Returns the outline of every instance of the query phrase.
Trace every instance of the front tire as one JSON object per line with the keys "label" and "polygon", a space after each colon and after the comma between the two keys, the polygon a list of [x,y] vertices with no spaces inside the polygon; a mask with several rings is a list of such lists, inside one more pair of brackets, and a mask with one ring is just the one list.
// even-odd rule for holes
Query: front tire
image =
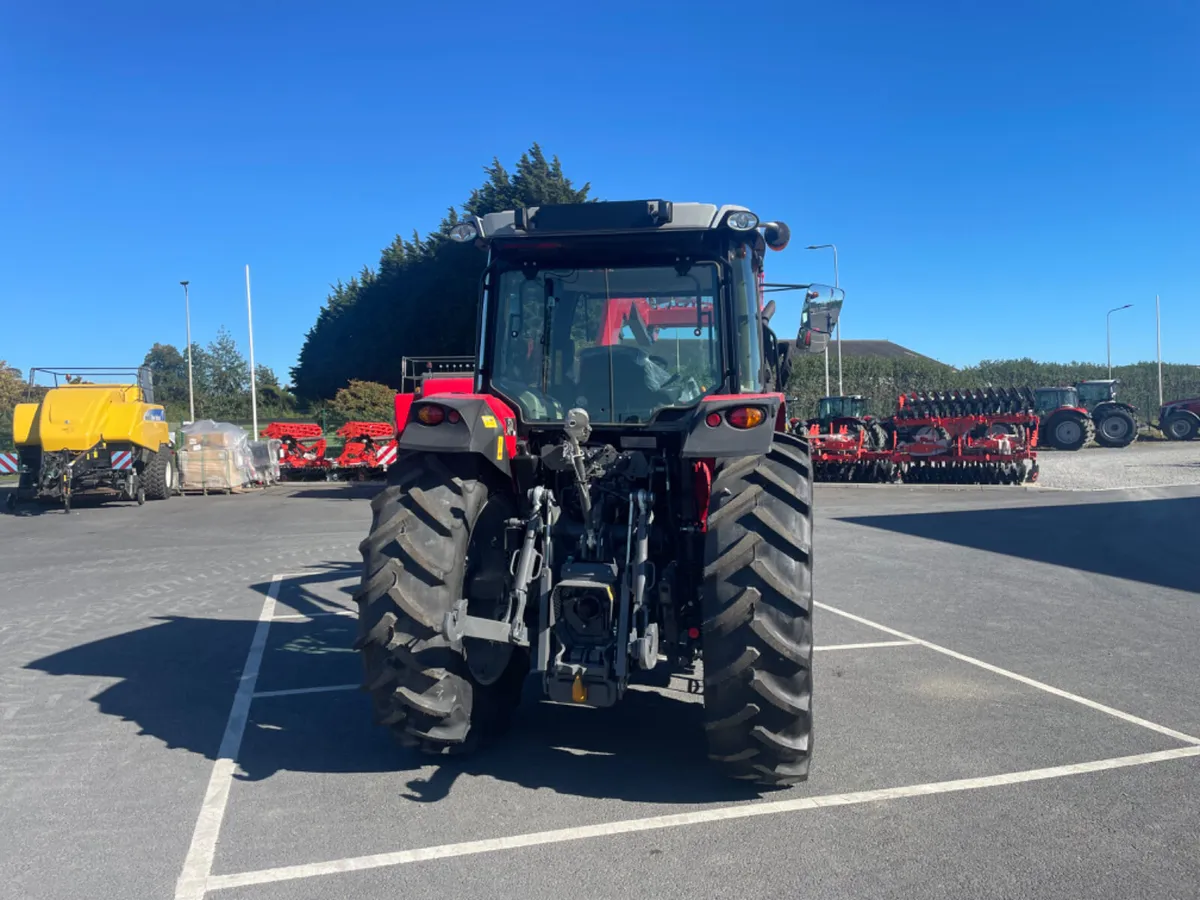
{"label": "front tire", "polygon": [[414,453],[398,460],[388,471],[388,486],[372,500],[373,519],[370,535],[359,545],[365,564],[358,597],[359,621],[355,648],[362,653],[365,689],[371,693],[377,721],[391,728],[403,744],[418,746],[429,752],[464,752],[475,748],[506,729],[519,699],[529,663],[528,651],[514,647],[506,663],[480,682],[463,654],[454,650],[442,633],[443,620],[455,601],[467,596],[473,614],[487,614],[476,601],[499,601],[507,583],[495,573],[508,573],[504,522],[516,512],[511,495],[480,478],[473,458]]}
{"label": "front tire", "polygon": [[1125,409],[1118,408],[1110,411],[1095,423],[1096,442],[1105,448],[1121,448],[1127,446],[1133,442],[1137,435],[1137,424],[1134,416]]}
{"label": "front tire", "polygon": [[1088,444],[1094,435],[1094,430],[1090,418],[1080,413],[1072,411],[1064,411],[1052,416],[1048,425],[1051,446],[1061,451],[1076,451]]}
{"label": "front tire", "polygon": [[812,691],[812,466],[807,442],[778,433],[766,456],[728,460],[715,472],[708,522],[702,595],[705,724],[710,758],[724,766],[732,777],[770,785],[794,784],[807,779],[812,749],[811,695]]}

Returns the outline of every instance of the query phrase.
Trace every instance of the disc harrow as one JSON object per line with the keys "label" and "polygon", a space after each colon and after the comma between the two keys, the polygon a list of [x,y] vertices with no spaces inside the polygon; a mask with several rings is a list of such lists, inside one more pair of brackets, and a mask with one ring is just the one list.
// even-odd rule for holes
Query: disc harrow
{"label": "disc harrow", "polygon": [[397,452],[396,428],[393,423],[351,421],[339,428],[336,434],[346,440],[342,451],[332,465],[337,475],[351,475],[360,479],[382,475],[396,458]]}
{"label": "disc harrow", "polygon": [[320,425],[313,423],[283,422],[273,422],[260,432],[261,437],[277,439],[282,442],[280,461],[281,476],[288,479],[325,478],[334,463],[325,456],[327,444]]}

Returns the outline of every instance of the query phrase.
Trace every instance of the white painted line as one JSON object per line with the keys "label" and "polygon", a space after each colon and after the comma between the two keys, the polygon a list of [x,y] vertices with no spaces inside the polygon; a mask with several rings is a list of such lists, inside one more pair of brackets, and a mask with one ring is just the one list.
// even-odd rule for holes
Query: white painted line
{"label": "white painted line", "polygon": [[1193,745],[1200,745],[1200,738],[1158,724],[1022,675],[914,636],[820,602],[814,602],[815,606],[848,619],[914,643],[969,664],[1122,720]]}
{"label": "white painted line", "polygon": [[847,793],[752,803],[648,818],[629,820],[364,856],[209,877],[207,887],[211,891],[350,872],[595,838],[812,810],[1012,785],[1138,766],[1178,759],[1200,756],[1200,745],[1129,756],[988,776]]}
{"label": "white painted line", "polygon": [[289,696],[318,693],[354,690],[358,690],[362,686],[358,683],[346,684],[268,691],[254,692],[253,698],[263,698]]}
{"label": "white painted line", "polygon": [[276,615],[273,617],[273,621],[296,620],[306,620],[320,617],[333,616],[356,616],[357,612],[354,610],[347,609],[338,611],[326,611],[310,613],[300,613]]}
{"label": "white painted line", "polygon": [[227,804],[237,756],[245,729],[281,582],[285,576],[277,575],[273,578],[261,611],[223,736],[183,867],[176,886],[175,900],[203,900],[212,866],[221,825]]}
{"label": "white painted line", "polygon": [[866,649],[883,648],[905,646],[916,646],[918,642],[910,640],[899,640],[895,641],[891,641],[856,643],[814,646],[813,651],[832,651]]}

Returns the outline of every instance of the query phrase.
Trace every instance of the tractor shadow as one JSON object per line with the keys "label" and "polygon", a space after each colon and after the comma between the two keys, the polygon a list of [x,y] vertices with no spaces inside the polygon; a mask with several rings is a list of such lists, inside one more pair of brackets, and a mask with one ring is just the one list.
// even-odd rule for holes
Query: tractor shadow
{"label": "tractor shadow", "polygon": [[317,482],[301,487],[302,482],[286,482],[285,486],[291,496],[296,498],[338,501],[370,500],[386,487],[386,481],[382,479],[359,481]]}
{"label": "tractor shadow", "polygon": [[[419,804],[445,800],[459,778],[484,777],[580,797],[668,803],[734,802],[762,796],[758,788],[729,780],[706,759],[701,703],[643,688],[631,688],[616,708],[595,710],[543,702],[539,684],[531,677],[510,731],[489,747],[469,756],[430,756],[399,746],[387,728],[374,724],[370,700],[361,690],[346,690],[257,698],[252,702],[238,761],[239,779],[260,782],[280,772],[393,774],[397,796]],[[136,724],[142,735],[215,760],[258,623],[256,619],[226,619],[168,616],[140,629],[95,640],[30,662],[27,668],[51,674],[117,679],[91,699],[102,713]],[[257,689],[275,690],[357,683],[361,677],[360,660],[351,648],[357,627],[353,617],[325,616],[310,620],[274,620],[270,626]],[[346,608],[347,603],[330,600],[331,584],[357,575],[357,565],[339,564],[288,580],[279,612],[319,613]],[[252,587],[266,593],[272,582],[260,582]]]}
{"label": "tractor shadow", "polygon": [[1200,594],[1200,569],[1195,563],[1197,524],[1200,520],[1200,496],[1188,497],[963,510],[958,511],[839,517],[839,521],[1114,577]]}

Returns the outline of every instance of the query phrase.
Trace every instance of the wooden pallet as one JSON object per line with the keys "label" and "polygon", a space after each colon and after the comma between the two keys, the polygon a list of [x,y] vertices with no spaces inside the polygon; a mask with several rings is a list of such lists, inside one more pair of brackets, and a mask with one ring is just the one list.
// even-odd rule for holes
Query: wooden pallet
{"label": "wooden pallet", "polygon": [[265,489],[265,485],[248,485],[229,488],[209,487],[177,487],[175,492],[181,495],[213,495],[246,494],[260,492]]}

